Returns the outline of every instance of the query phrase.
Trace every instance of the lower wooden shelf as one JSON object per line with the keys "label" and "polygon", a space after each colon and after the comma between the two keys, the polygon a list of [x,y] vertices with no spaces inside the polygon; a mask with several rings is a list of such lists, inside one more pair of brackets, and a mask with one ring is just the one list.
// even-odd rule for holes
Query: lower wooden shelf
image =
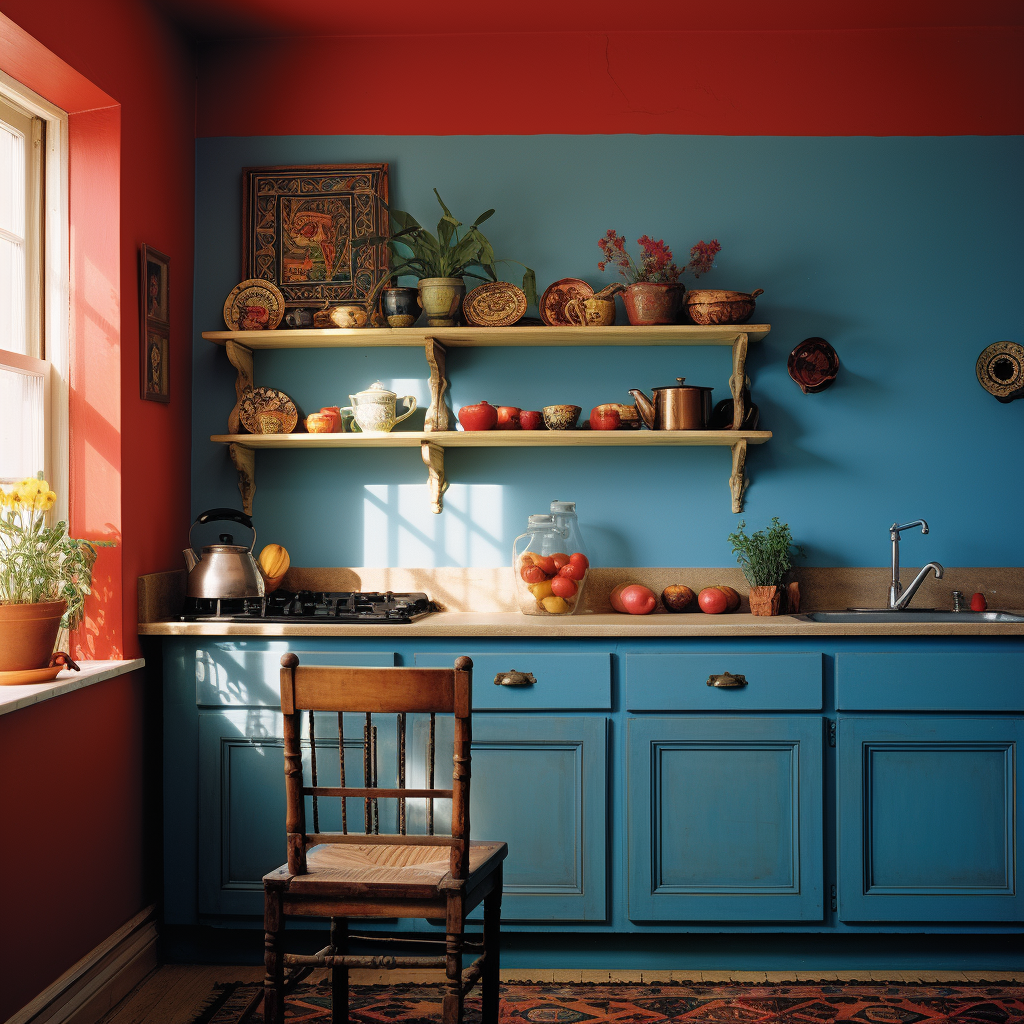
{"label": "lower wooden shelf", "polygon": [[746,485],[745,464],[748,444],[762,444],[773,436],[770,431],[705,430],[679,431],[612,431],[569,430],[565,431],[395,431],[390,433],[276,434],[232,434],[212,435],[210,440],[228,445],[230,455],[237,469],[244,510],[251,515],[255,483],[255,452],[262,449],[373,448],[420,448],[423,461],[428,466],[432,511],[442,512],[442,495],[448,484],[444,471],[444,449],[451,447],[543,448],[550,447],[666,447],[723,446],[732,448],[732,469],[730,484],[733,512],[741,512]]}

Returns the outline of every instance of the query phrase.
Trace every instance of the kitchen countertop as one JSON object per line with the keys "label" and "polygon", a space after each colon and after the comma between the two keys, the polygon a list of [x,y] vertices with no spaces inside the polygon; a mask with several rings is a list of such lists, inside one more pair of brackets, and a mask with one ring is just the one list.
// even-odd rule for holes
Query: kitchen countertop
{"label": "kitchen countertop", "polygon": [[765,617],[740,612],[713,616],[702,613],[654,613],[643,617],[613,613],[593,613],[565,616],[533,616],[515,612],[438,612],[412,624],[336,623],[183,622],[166,620],[139,624],[140,635],[185,636],[334,637],[430,637],[449,636],[571,638],[606,637],[653,638],[661,637],[812,636],[917,636],[1024,635],[1024,623],[895,622],[891,623],[814,623],[789,615]]}

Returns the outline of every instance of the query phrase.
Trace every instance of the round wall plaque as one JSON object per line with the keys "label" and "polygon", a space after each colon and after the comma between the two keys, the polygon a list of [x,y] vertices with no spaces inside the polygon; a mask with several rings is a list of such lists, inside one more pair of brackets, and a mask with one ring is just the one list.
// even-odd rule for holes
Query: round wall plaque
{"label": "round wall plaque", "polygon": [[1000,341],[988,346],[979,356],[976,366],[976,373],[979,381],[984,388],[1001,402],[1008,403],[1015,399],[1024,397],[1024,346],[1010,341]]}

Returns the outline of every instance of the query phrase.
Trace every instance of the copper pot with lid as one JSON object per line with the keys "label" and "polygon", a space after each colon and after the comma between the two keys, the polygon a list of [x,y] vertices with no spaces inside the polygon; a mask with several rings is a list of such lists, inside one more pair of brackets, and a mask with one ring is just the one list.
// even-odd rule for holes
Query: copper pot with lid
{"label": "copper pot with lid", "polygon": [[707,428],[712,408],[711,388],[684,384],[685,378],[677,376],[678,385],[653,388],[653,402],[640,389],[630,389],[629,393],[634,397],[639,414],[645,425],[651,430],[698,430]]}

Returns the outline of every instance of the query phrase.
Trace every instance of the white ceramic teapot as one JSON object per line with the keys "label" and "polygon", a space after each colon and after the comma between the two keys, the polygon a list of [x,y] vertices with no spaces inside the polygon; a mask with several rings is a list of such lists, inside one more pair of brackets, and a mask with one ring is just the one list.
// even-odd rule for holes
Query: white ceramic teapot
{"label": "white ceramic teapot", "polygon": [[[415,397],[409,395],[399,398],[395,393],[385,388],[382,382],[376,380],[369,388],[354,395],[349,395],[351,406],[343,408],[342,412],[351,411],[357,424],[363,432],[387,433],[398,423],[407,418],[416,410],[417,404]],[[407,410],[396,418],[396,404],[399,400]]]}

